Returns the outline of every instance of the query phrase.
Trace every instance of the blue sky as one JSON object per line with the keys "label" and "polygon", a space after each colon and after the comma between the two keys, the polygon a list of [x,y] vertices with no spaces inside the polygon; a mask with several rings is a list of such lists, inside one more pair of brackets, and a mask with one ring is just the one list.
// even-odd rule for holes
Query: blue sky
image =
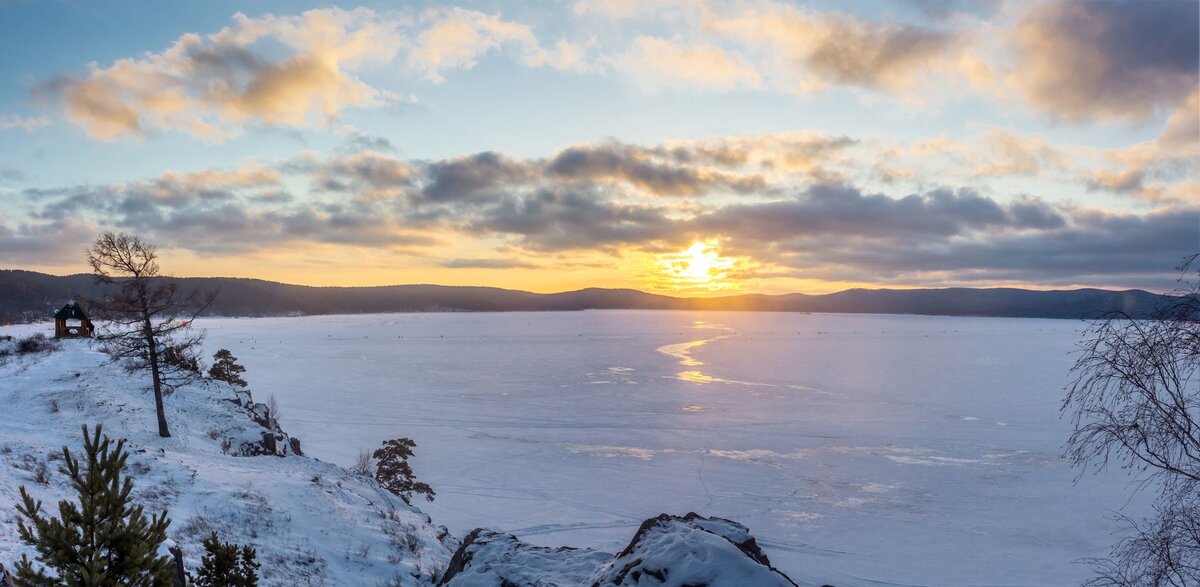
{"label": "blue sky", "polygon": [[[880,2],[826,3],[584,0],[558,3],[290,3],[0,2],[0,265],[61,273],[83,271],[81,249],[102,229],[133,231],[160,245],[168,268],[181,275],[235,275],[311,284],[468,283],[549,291],[591,286],[620,286],[704,295],[743,291],[827,291],[853,286],[1171,287],[1173,265],[1200,244],[1196,167],[1200,149],[1198,4],[1190,2]],[[704,270],[685,280],[673,268],[682,262]]]}

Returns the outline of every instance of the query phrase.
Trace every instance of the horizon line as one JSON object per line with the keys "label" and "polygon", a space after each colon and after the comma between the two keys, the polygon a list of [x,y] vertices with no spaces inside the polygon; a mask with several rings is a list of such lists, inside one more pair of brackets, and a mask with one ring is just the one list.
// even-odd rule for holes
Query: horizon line
{"label": "horizon line", "polygon": [[[589,286],[576,289],[553,291],[537,291],[496,286],[473,284],[469,285],[413,282],[370,285],[317,285],[279,281],[256,277],[218,276],[192,276],[164,275],[160,277],[175,279],[204,279],[257,281],[287,286],[320,289],[362,289],[400,287],[430,287],[492,289],[536,295],[553,295],[575,293],[590,290],[615,291],[629,291],[649,295],[680,299],[717,299],[755,296],[764,297],[779,297],[797,295],[818,297],[854,291],[906,291],[963,290],[1012,290],[1036,292],[1067,292],[1089,290],[1112,292],[1144,292],[1157,295],[1171,295],[1172,291],[1157,291],[1140,287],[1114,288],[1081,285],[1067,286],[1002,286],[998,285],[982,286],[949,285],[939,286],[911,286],[853,287],[821,293],[794,291],[779,293],[745,292],[719,292],[712,295],[690,295],[683,293],[649,291],[631,287],[615,287]],[[92,275],[86,272],[56,274],[17,268],[0,268],[0,271],[23,272],[62,278]]]}

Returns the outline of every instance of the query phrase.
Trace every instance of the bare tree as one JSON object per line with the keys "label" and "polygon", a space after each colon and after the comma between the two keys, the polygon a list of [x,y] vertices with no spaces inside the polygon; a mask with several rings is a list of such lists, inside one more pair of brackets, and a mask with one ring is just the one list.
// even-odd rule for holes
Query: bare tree
{"label": "bare tree", "polygon": [[214,294],[197,292],[182,293],[175,282],[162,278],[155,247],[134,235],[104,231],[87,251],[87,259],[97,283],[118,286],[108,291],[103,299],[87,301],[93,311],[104,323],[97,338],[110,356],[131,371],[150,371],[160,436],[170,437],[163,405],[163,396],[172,392],[175,388],[201,376],[196,352],[204,335],[190,330],[191,321],[212,302]]}
{"label": "bare tree", "polygon": [[[1111,559],[1092,560],[1099,574],[1088,585],[1144,586],[1200,584],[1200,281],[1175,295],[1152,320],[1133,320],[1122,314],[1097,323],[1088,330],[1061,410],[1071,416],[1075,428],[1068,442],[1066,456],[1082,473],[1104,469],[1112,463],[1134,474],[1142,489],[1155,491],[1154,514],[1143,520],[1120,516],[1130,535],[1113,547]],[[1195,257],[1190,257],[1180,269],[1187,273]]]}

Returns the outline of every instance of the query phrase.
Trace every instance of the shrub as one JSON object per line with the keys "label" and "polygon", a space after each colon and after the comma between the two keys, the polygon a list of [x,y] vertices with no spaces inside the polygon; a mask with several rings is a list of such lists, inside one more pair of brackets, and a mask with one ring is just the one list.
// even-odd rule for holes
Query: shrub
{"label": "shrub", "polygon": [[350,469],[350,472],[359,476],[371,476],[372,460],[371,453],[364,451],[360,451],[353,465]]}
{"label": "shrub", "polygon": [[16,353],[21,355],[46,352],[57,350],[60,348],[60,344],[54,339],[48,339],[43,333],[37,333],[28,337],[18,340],[16,346]]}

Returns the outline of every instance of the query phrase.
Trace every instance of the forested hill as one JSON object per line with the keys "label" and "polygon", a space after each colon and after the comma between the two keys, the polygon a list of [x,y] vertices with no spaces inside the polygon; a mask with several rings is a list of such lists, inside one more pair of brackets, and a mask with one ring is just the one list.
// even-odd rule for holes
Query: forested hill
{"label": "forested hill", "polygon": [[[404,285],[369,287],[312,287],[241,278],[176,278],[182,289],[218,290],[218,297],[207,313],[224,316],[265,316],[394,312],[469,311],[551,311],[597,309],[651,309],[822,312],[1093,319],[1119,310],[1135,317],[1149,317],[1164,297],[1141,290],[1116,291],[1093,289],[1042,291],[1005,288],[978,289],[964,288],[896,290],[884,289],[853,289],[830,294],[741,295],[712,298],[682,298],[651,294],[634,290],[593,288],[576,291],[546,294],[496,288],[425,285]],[[46,320],[66,302],[78,296],[97,297],[102,292],[89,275],[56,276],[21,270],[0,270],[0,323]]]}

